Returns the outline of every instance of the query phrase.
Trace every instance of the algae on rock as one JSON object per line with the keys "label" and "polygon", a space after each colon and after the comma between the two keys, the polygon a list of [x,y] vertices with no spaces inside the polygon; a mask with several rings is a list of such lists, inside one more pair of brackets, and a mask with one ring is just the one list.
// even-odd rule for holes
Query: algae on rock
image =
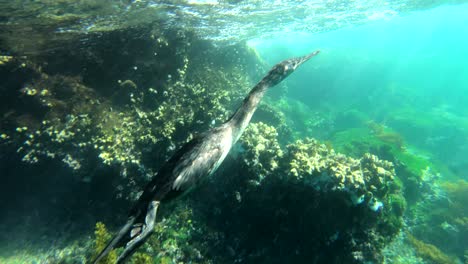
{"label": "algae on rock", "polygon": [[274,172],[278,168],[281,157],[282,159],[283,153],[277,139],[278,134],[275,128],[266,124],[261,122],[257,123],[251,123],[247,128],[244,134],[241,138],[240,141],[244,149],[243,159],[248,169],[253,171],[251,173],[259,177],[254,181],[258,184],[266,177]]}
{"label": "algae on rock", "polygon": [[[110,238],[112,237],[105,226],[102,222],[98,222],[97,224],[96,222],[95,233],[94,251],[91,259],[92,259],[96,258],[99,253],[105,248]],[[117,253],[113,249],[109,254],[100,261],[101,264],[111,264],[116,263],[117,259]]]}

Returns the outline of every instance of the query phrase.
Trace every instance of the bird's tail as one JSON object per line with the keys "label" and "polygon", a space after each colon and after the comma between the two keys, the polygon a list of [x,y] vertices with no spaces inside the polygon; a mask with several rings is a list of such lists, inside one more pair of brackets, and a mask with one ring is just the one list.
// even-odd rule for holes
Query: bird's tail
{"label": "bird's tail", "polygon": [[103,258],[110,253],[112,249],[121,244],[127,242],[125,246],[124,250],[117,260],[117,264],[122,263],[130,257],[146,240],[150,236],[154,230],[155,220],[160,201],[151,201],[148,205],[146,212],[146,215],[144,219],[144,223],[136,222],[137,219],[135,215],[129,217],[126,223],[120,230],[118,233],[109,243],[92,263],[96,264]]}
{"label": "bird's tail", "polygon": [[143,224],[134,225],[135,228],[131,230],[131,238],[129,242],[125,246],[124,250],[117,260],[117,264],[122,263],[132,255],[146,240],[154,232],[154,228],[157,211],[160,203],[159,201],[151,201],[148,205],[145,218],[145,223]]}

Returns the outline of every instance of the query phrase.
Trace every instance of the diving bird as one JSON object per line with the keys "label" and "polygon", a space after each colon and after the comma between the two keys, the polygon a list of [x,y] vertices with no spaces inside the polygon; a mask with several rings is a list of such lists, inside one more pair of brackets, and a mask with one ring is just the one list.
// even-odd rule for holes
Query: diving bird
{"label": "diving bird", "polygon": [[175,197],[187,191],[203,178],[215,172],[227,155],[231,148],[238,140],[249,123],[258,105],[268,88],[275,86],[287,77],[302,64],[320,52],[315,51],[305,56],[289,59],[276,64],[260,82],[254,86],[244,100],[242,104],[230,118],[223,124],[195,137],[184,145],[165,163],[154,177],[146,186],[142,194],[131,210],[126,223],[92,263],[97,263],[113,249],[123,244],[124,248],[116,263],[123,263],[141,246],[152,233],[154,228],[157,210],[160,203]]}

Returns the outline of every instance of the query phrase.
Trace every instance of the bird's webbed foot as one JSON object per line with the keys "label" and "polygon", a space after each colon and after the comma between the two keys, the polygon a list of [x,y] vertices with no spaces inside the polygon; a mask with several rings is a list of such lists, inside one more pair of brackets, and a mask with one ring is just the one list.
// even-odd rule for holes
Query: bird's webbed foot
{"label": "bird's webbed foot", "polygon": [[145,223],[138,223],[133,225],[130,231],[130,239],[125,246],[124,250],[117,260],[117,263],[122,263],[136,251],[146,240],[150,236],[154,230],[155,221],[158,207],[160,202],[158,201],[151,201],[148,206],[145,218]]}

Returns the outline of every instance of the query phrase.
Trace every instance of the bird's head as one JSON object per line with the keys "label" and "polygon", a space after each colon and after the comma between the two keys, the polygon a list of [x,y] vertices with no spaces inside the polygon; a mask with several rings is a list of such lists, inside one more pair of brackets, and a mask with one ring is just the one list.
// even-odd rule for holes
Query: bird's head
{"label": "bird's head", "polygon": [[302,64],[320,52],[317,50],[305,56],[285,60],[275,65],[264,78],[262,81],[267,84],[268,88],[276,85],[286,78]]}

